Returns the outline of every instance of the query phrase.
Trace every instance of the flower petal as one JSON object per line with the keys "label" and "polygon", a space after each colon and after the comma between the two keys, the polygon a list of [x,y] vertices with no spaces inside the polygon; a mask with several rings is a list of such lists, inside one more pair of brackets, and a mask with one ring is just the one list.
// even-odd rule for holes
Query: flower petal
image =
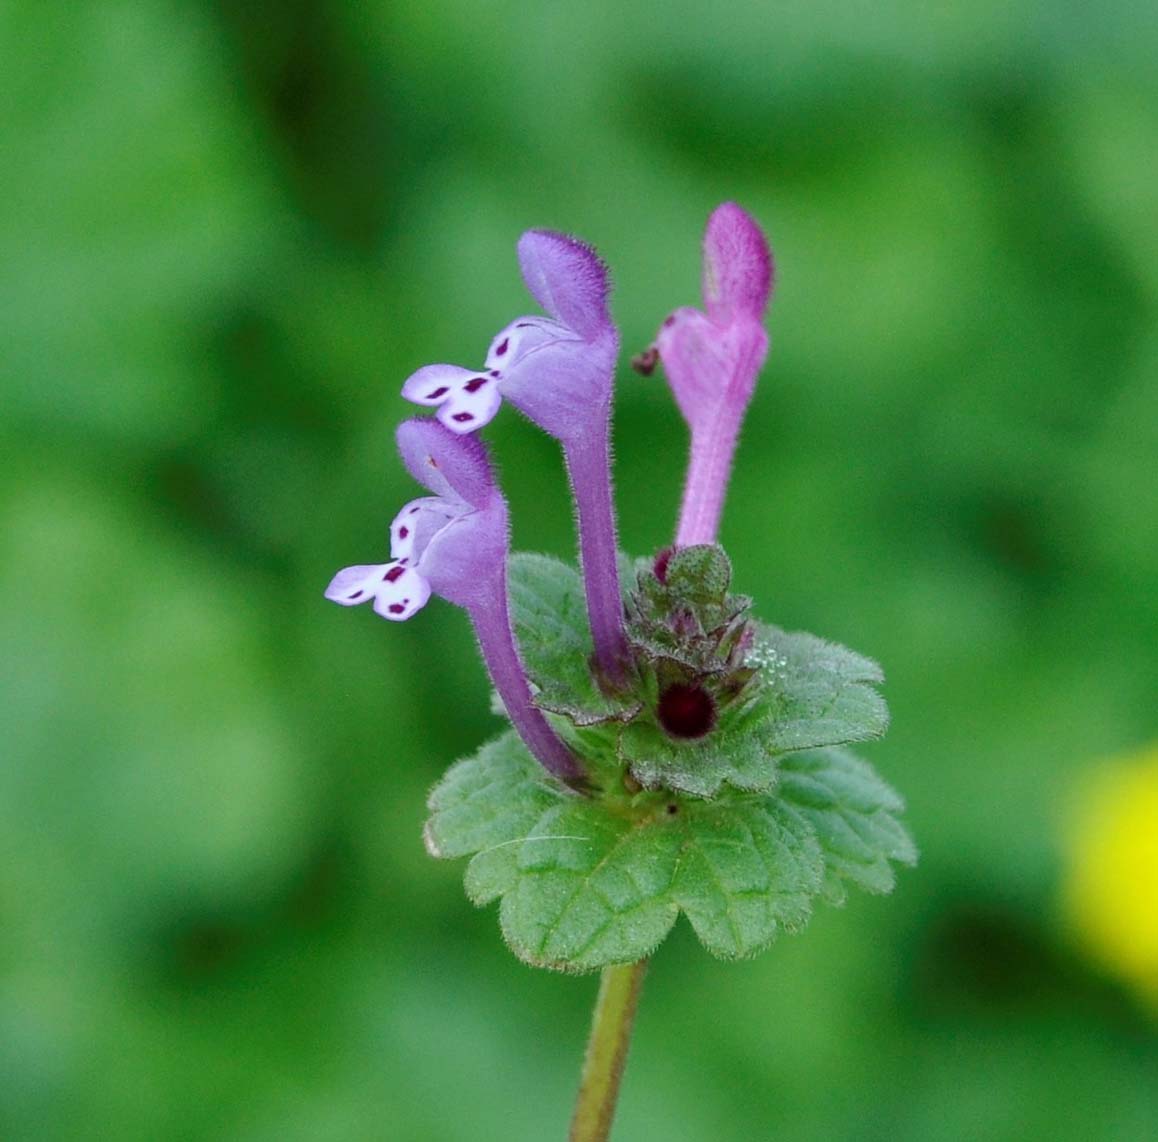
{"label": "flower petal", "polygon": [[549,230],[529,230],[522,235],[518,243],[518,256],[522,275],[529,291],[542,308],[554,318],[589,340],[611,325],[607,306],[609,280],[606,267],[591,247],[578,239]]}
{"label": "flower petal", "polygon": [[452,390],[446,401],[439,409],[437,415],[440,422],[456,434],[463,434],[475,431],[491,421],[501,405],[502,398],[499,388],[499,378],[486,372],[471,375],[464,383]]}
{"label": "flower petal", "polygon": [[747,322],[721,327],[696,309],[686,307],[678,310],[665,321],[655,341],[670,386],[685,420],[694,428],[709,423],[723,404],[746,405],[751,396],[766,349],[766,336],[761,326]]}
{"label": "flower petal", "polygon": [[466,369],[454,365],[434,364],[419,369],[406,380],[402,389],[402,396],[415,403],[428,406],[440,405],[450,398],[451,394],[477,375]]}
{"label": "flower petal", "polygon": [[405,465],[412,476],[436,495],[477,508],[486,505],[497,489],[484,446],[475,436],[457,435],[434,419],[414,418],[403,422],[397,429],[396,440]]}
{"label": "flower petal", "polygon": [[464,510],[464,505],[447,501],[440,497],[424,497],[409,502],[397,514],[390,526],[391,554],[393,559],[415,562],[419,559],[433,535]]}
{"label": "flower petal", "polygon": [[488,508],[467,513],[451,521],[431,538],[416,568],[441,597],[457,605],[470,608],[480,604],[493,605],[497,593],[502,593],[501,580],[508,552],[507,516],[504,502],[497,496]]}
{"label": "flower petal", "polygon": [[759,321],[765,311],[772,287],[773,263],[767,242],[759,226],[744,210],[734,203],[727,202],[716,208],[708,220],[703,243],[704,256],[702,290],[707,313],[715,322],[726,323],[740,315]]}
{"label": "flower petal", "polygon": [[[569,329],[551,320],[531,317],[517,320],[500,333],[492,345],[488,365],[502,360],[501,394],[541,428],[562,440],[572,439],[606,416],[610,404],[617,340],[613,326],[592,341],[582,340]],[[499,351],[504,341],[510,342],[506,355],[500,358]]]}
{"label": "flower petal", "polygon": [[376,613],[391,621],[405,621],[425,605],[431,595],[431,586],[427,579],[414,568],[398,562],[393,562],[384,568],[375,589],[373,606]]}
{"label": "flower petal", "polygon": [[332,579],[325,592],[325,598],[344,606],[356,605],[366,601],[373,596],[383,573],[389,565],[357,565],[342,569]]}
{"label": "flower petal", "polygon": [[572,329],[556,321],[539,316],[524,316],[510,323],[494,337],[488,351],[485,366],[487,370],[504,373],[530,354],[560,341],[582,342],[581,337]]}

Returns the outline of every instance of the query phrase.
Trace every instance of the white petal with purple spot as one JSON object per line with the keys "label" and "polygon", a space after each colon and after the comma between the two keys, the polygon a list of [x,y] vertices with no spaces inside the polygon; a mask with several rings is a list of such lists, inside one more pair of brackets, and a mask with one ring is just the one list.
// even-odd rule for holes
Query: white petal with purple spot
{"label": "white petal with purple spot", "polygon": [[511,366],[534,350],[552,342],[560,340],[576,340],[575,334],[557,323],[546,318],[524,317],[508,325],[493,339],[486,358],[485,369],[489,371],[501,371]]}
{"label": "white petal with purple spot", "polygon": [[376,613],[382,617],[392,621],[405,621],[425,605],[431,594],[430,584],[418,571],[399,562],[393,562],[385,567],[374,592],[373,606]]}
{"label": "white petal with purple spot", "polygon": [[457,510],[442,497],[422,497],[406,504],[395,517],[390,527],[391,549],[392,558],[396,560],[415,560],[420,557],[431,537],[450,520],[460,513],[461,509]]}
{"label": "white petal with purple spot", "polygon": [[502,403],[498,377],[487,373],[473,375],[459,387],[454,389],[438,410],[437,417],[442,424],[457,434],[463,434],[474,431],[488,423],[494,417]]}
{"label": "white petal with purple spot", "polygon": [[334,576],[325,592],[326,598],[341,605],[352,606],[365,601],[374,595],[378,583],[387,565],[358,565],[342,569]]}
{"label": "white petal with purple spot", "polygon": [[410,376],[404,384],[402,390],[403,397],[415,403],[430,406],[440,405],[450,397],[451,393],[477,375],[466,369],[454,365],[436,364],[423,367]]}
{"label": "white petal with purple spot", "polygon": [[485,425],[493,418],[501,404],[501,395],[498,390],[499,370],[490,368],[476,372],[449,365],[432,365],[419,370],[408,379],[403,386],[402,395],[415,403],[431,406],[439,406],[438,419],[443,425],[459,435],[470,433]]}

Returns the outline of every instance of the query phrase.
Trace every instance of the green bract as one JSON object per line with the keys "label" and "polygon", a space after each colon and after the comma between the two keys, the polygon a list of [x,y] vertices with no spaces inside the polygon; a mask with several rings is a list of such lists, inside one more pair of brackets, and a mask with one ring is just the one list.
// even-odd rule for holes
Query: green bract
{"label": "green bract", "polygon": [[[753,955],[783,930],[796,931],[808,921],[815,896],[840,904],[850,882],[872,893],[892,890],[892,862],[914,864],[916,848],[897,818],[903,803],[866,763],[839,746],[883,734],[888,711],[872,684],[883,680],[877,665],[855,653],[813,637],[750,623],[747,600],[728,595],[730,568],[719,547],[677,551],[657,578],[649,563],[638,567],[636,588],[625,601],[636,668],[628,689],[605,693],[588,666],[592,651],[578,574],[562,563],[540,556],[515,556],[511,566],[513,618],[529,675],[538,687],[537,701],[579,755],[591,781],[586,796],[566,788],[546,774],[511,731],[452,768],[431,794],[426,845],[436,857],[472,856],[466,872],[466,893],[479,906],[501,897],[501,929],[514,952],[530,964],[580,972],[637,960],[653,952],[683,910],[707,950],[725,959]],[[709,730],[692,740],[665,731],[658,706],[672,685],[709,695],[714,712]]]}

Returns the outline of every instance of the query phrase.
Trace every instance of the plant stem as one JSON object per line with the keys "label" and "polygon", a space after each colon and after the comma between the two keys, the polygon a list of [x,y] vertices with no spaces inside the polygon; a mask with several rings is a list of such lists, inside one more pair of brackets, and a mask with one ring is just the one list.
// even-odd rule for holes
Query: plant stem
{"label": "plant stem", "polygon": [[609,421],[605,418],[602,422],[563,442],[565,461],[577,509],[581,565],[596,659],[606,678],[613,683],[622,683],[628,654],[624,631],[623,604],[618,573],[616,529],[610,470]]}
{"label": "plant stem", "polygon": [[716,543],[719,523],[731,470],[743,409],[736,410],[725,408],[706,429],[692,431],[690,457],[675,544],[679,547]]}
{"label": "plant stem", "polygon": [[583,771],[572,753],[551,727],[542,712],[533,703],[524,665],[520,657],[512,628],[508,600],[508,583],[504,566],[485,598],[467,608],[477,637],[484,662],[512,723],[533,756],[551,773],[565,782],[573,782],[583,777]]}
{"label": "plant stem", "polygon": [[647,964],[646,959],[634,964],[611,966],[603,970],[583,1070],[580,1087],[568,1142],[606,1142],[609,1136],[630,1041],[635,1014]]}

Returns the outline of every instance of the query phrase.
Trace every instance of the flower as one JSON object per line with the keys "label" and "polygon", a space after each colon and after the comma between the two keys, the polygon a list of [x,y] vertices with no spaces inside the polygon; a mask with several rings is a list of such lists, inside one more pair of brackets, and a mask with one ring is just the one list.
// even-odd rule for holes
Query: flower
{"label": "flower", "polygon": [[402,395],[415,403],[438,407],[438,419],[452,431],[463,435],[477,430],[493,419],[505,397],[545,431],[563,440],[582,435],[593,413],[609,407],[618,338],[606,306],[609,289],[606,268],[591,248],[577,239],[544,229],[524,232],[517,245],[520,268],[529,291],[551,317],[522,316],[509,324],[494,337],[481,371],[438,363],[420,368],[403,384]]}
{"label": "flower", "polygon": [[437,419],[455,434],[470,434],[490,422],[505,398],[562,445],[577,510],[581,560],[596,659],[607,681],[614,683],[623,679],[627,654],[617,560],[617,541],[611,483],[609,441],[611,401],[619,339],[608,310],[609,281],[606,268],[592,248],[576,238],[546,230],[529,230],[520,237],[517,250],[521,272],[528,290],[549,316],[520,316],[493,338],[483,369],[475,371],[447,364],[425,365],[404,382],[403,395],[416,403],[438,408]]}
{"label": "flower", "polygon": [[396,622],[408,619],[426,604],[432,592],[460,605],[469,606],[504,567],[507,549],[507,516],[505,503],[493,479],[483,446],[476,439],[457,439],[430,422],[411,420],[398,427],[398,445],[409,472],[435,494],[408,502],[390,524],[391,561],[377,565],[357,565],[338,571],[325,592],[327,598],[347,607],[371,600],[378,615]]}
{"label": "flower", "polygon": [[324,595],[346,607],[373,599],[375,612],[392,621],[407,620],[435,594],[465,609],[470,617],[487,669],[511,721],[532,754],[550,772],[565,782],[579,782],[584,774],[575,758],[533,703],[528,679],[515,642],[509,611],[507,575],[509,544],[507,504],[496,482],[483,444],[476,438],[455,434],[435,421],[414,418],[398,426],[397,441],[407,471],[434,494],[406,503],[390,525],[392,559],[385,564],[348,566],[335,575]]}
{"label": "flower", "polygon": [[691,453],[676,541],[678,547],[715,542],[739,429],[767,353],[768,341],[762,322],[773,284],[773,261],[764,235],[753,219],[735,203],[723,203],[709,217],[703,243],[704,264],[702,288],[705,312],[687,306],[676,310],[662,324],[653,347],[637,359],[637,368],[649,373],[658,355],[679,408],[691,430]]}

